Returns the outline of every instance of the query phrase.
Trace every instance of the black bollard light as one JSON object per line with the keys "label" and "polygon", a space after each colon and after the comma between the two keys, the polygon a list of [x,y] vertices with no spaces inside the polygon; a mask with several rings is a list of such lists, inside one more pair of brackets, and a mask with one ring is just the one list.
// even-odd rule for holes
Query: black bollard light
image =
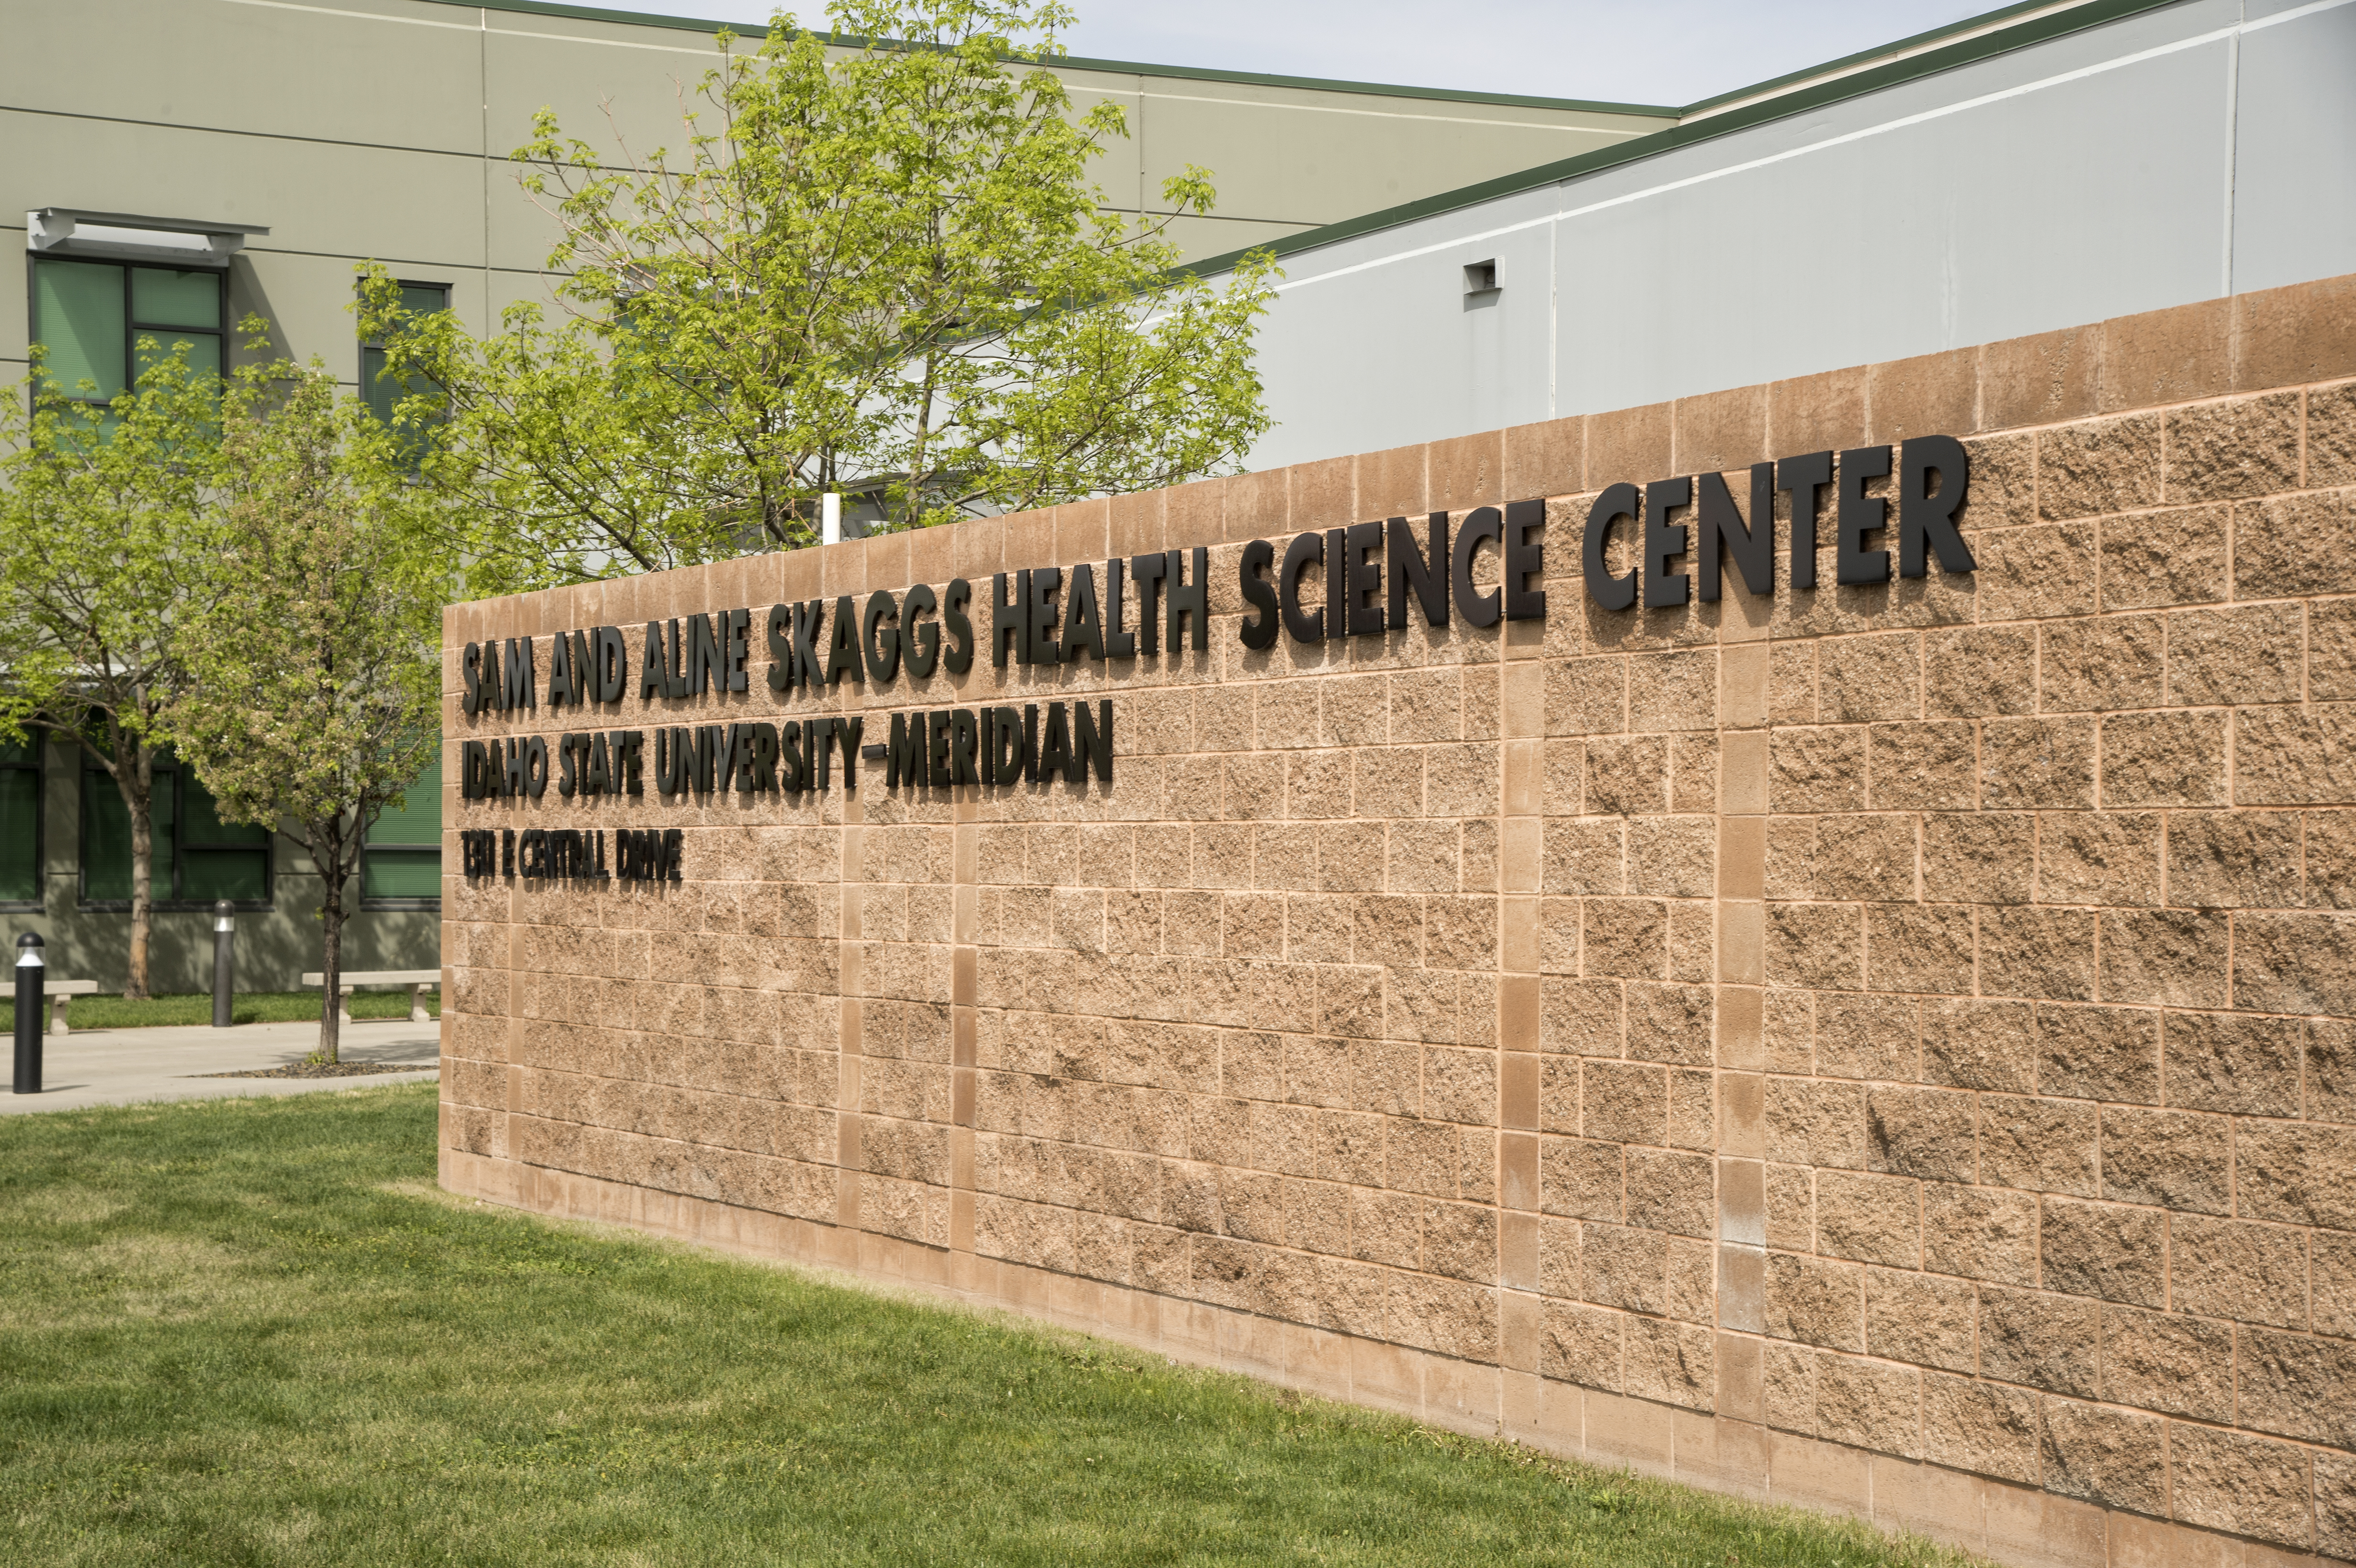
{"label": "black bollard light", "polygon": [[233,903],[222,899],[214,905],[214,958],[212,997],[212,1025],[219,1029],[231,1026],[234,965],[234,932]]}
{"label": "black bollard light", "polygon": [[47,971],[41,937],[28,932],[18,938],[18,955],[14,971],[15,1013],[14,1093],[37,1094],[41,1092],[42,1064],[41,1013]]}

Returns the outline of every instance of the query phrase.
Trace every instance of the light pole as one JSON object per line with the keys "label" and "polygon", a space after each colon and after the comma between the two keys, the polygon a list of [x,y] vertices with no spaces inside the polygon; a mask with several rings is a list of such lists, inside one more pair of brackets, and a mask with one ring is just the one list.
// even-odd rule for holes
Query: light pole
{"label": "light pole", "polygon": [[231,1027],[234,965],[234,924],[232,901],[220,899],[214,906],[214,957],[212,999],[212,1026],[218,1028]]}
{"label": "light pole", "polygon": [[38,1094],[41,1091],[42,1067],[41,1011],[47,970],[41,937],[37,933],[27,933],[18,937],[18,955],[14,972],[15,1030],[14,1093]]}

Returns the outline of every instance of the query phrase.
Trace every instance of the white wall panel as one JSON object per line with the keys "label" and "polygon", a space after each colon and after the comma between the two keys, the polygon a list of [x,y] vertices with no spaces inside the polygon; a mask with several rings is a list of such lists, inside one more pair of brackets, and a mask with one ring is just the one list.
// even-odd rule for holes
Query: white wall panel
{"label": "white wall panel", "polygon": [[2242,40],[2236,119],[2233,288],[2235,292],[2269,288],[2356,270],[2356,4],[2325,10],[2277,6],[2276,17],[2261,18]]}
{"label": "white wall panel", "polygon": [[[2193,0],[1558,184],[1295,254],[1263,337],[1263,374],[1280,422],[1252,456],[1259,468],[1968,346],[2356,270],[2356,2],[2341,0],[2245,16],[2236,0]],[[1491,251],[1517,260],[1497,310],[1464,313],[1454,269]],[[1553,323],[1544,368],[1520,337]],[[1545,290],[1522,270],[1552,251]]]}

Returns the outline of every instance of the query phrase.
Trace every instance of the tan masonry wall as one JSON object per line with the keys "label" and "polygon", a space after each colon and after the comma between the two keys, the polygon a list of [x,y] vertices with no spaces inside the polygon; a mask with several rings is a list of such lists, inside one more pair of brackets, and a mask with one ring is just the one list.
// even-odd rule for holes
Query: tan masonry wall
{"label": "tan masonry wall", "polygon": [[[1111,785],[886,792],[873,763],[859,792],[663,803],[445,802],[449,827],[685,827],[687,882],[663,891],[446,880],[443,1175],[452,1189],[916,1282],[1331,1393],[1751,1496],[1854,1511],[2024,1563],[2274,1563],[2356,1552],[2356,283],[2347,278],[1935,357],[1028,515],[450,610],[449,763],[462,738],[815,712],[767,691],[758,632],[746,696],[465,718],[455,654],[466,640],[619,624],[636,650],[647,619],[969,577],[986,608],[991,572],[1207,545],[1216,615],[1206,652],[1159,657],[839,688],[880,741],[891,709],[1108,695],[1119,761]],[[1577,541],[1594,489],[1932,432],[1967,438],[1976,574],[1860,589],[1806,592],[1617,615],[1587,605]],[[1246,651],[1237,636],[1243,540],[1548,496],[1547,620]]]}

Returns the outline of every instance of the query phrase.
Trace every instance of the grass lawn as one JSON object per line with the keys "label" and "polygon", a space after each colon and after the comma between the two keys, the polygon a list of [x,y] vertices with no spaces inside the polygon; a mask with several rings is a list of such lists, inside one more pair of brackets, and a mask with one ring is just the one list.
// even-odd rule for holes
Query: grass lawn
{"label": "grass lawn", "polygon": [[1854,1525],[1752,1508],[1288,1394],[1111,1344],[850,1289],[785,1271],[448,1199],[434,1189],[435,1088],[423,1085],[0,1117],[0,1558],[17,1563],[698,1564],[1465,1563],[1932,1565],[1967,1560]]}
{"label": "grass lawn", "polygon": [[[155,996],[140,1001],[127,1001],[118,995],[102,993],[73,998],[67,1017],[73,1029],[105,1029],[177,1025],[209,1025],[213,1017],[210,994]],[[294,992],[237,992],[232,998],[233,1023],[318,1021],[322,1011],[322,992],[313,990]],[[408,1018],[410,1008],[407,988],[356,992],[349,998],[354,1020]],[[428,1011],[439,1018],[439,994],[429,990],[422,996]]]}

